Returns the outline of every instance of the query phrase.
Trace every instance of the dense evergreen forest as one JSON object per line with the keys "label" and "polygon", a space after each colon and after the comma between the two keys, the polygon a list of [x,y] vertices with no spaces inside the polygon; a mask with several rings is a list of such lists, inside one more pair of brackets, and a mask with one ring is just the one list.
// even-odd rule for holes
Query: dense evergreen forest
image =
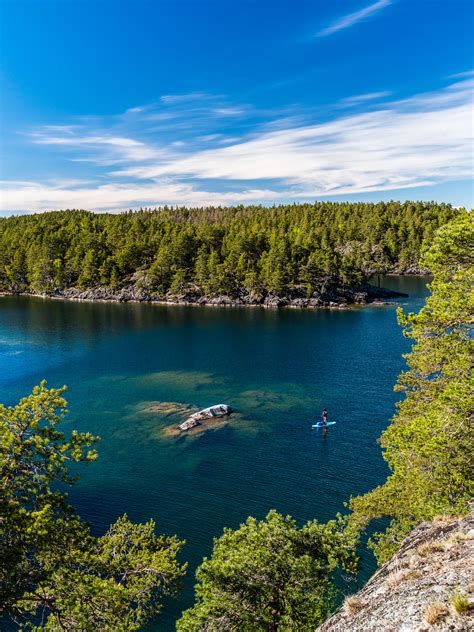
{"label": "dense evergreen forest", "polygon": [[199,296],[282,295],[311,297],[320,295],[329,284],[356,285],[376,271],[417,271],[422,241],[429,242],[437,229],[459,213],[449,205],[419,202],[359,203],[324,203],[266,207],[257,206],[225,208],[164,208],[117,214],[96,214],[81,210],[71,210],[0,219],[0,289],[9,292],[51,293],[66,288],[121,287],[125,284],[144,289],[153,296],[193,293]]}

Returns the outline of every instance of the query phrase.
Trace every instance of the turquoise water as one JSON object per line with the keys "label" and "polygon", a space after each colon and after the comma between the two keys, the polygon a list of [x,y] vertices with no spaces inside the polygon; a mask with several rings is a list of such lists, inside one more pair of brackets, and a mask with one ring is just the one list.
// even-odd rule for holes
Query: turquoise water
{"label": "turquoise water", "polygon": [[[396,323],[395,306],[371,306],[344,311],[247,308],[227,308],[79,303],[22,297],[0,297],[0,401],[11,406],[44,377],[52,387],[67,384],[70,410],[66,425],[101,435],[99,461],[83,469],[80,483],[71,491],[70,498],[98,534],[125,511],[135,522],[154,517],[161,532],[174,533],[188,541],[183,554],[192,567],[178,601],[168,604],[155,629],[169,630],[181,610],[192,603],[193,570],[225,526],[236,528],[249,514],[262,518],[271,507],[302,522],[315,517],[325,521],[341,510],[349,495],[363,492],[383,481],[387,472],[376,440],[389,421],[397,398],[392,386],[404,365],[402,354],[410,348]],[[200,434],[178,438],[165,431],[185,417],[188,411],[218,403],[229,403],[237,412],[227,422]],[[411,294],[400,301],[407,309],[418,310],[427,292],[424,278],[389,277],[382,284]],[[328,408],[330,420],[338,421],[325,435],[310,428],[324,405]],[[360,582],[374,570],[373,559],[364,555]]]}

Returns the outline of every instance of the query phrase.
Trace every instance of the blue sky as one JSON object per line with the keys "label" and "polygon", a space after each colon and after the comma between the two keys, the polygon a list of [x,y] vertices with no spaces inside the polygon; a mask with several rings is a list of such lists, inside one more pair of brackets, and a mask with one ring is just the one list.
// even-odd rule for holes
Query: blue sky
{"label": "blue sky", "polygon": [[473,61],[472,31],[474,4],[471,0],[267,0],[147,0],[57,0],[1,0],[1,125],[2,145],[0,213],[66,208],[112,210],[169,204],[198,205],[330,200],[431,199],[472,207]]}

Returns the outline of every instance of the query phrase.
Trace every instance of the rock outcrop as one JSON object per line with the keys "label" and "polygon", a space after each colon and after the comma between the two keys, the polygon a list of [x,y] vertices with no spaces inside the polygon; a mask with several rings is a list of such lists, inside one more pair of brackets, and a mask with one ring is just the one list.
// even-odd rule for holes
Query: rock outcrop
{"label": "rock outcrop", "polygon": [[139,287],[134,282],[129,282],[118,288],[99,286],[87,289],[82,289],[74,287],[56,290],[47,295],[53,298],[59,298],[75,300],[127,302],[150,302],[168,304],[185,304],[219,306],[253,306],[276,307],[312,308],[327,307],[344,309],[351,305],[359,305],[371,303],[382,303],[407,295],[387,289],[367,284],[352,286],[341,285],[327,288],[319,294],[307,298],[303,292],[285,296],[252,293],[235,296],[203,296],[197,291],[191,289],[178,295],[169,293],[159,294],[143,287]]}
{"label": "rock outcrop", "polygon": [[187,431],[199,425],[203,422],[216,419],[230,414],[231,410],[230,406],[223,404],[219,404],[204,409],[193,414],[186,420],[177,427],[182,431]]}
{"label": "rock outcrop", "polygon": [[375,573],[362,590],[345,600],[344,605],[330,618],[318,628],[316,632],[430,632],[445,632],[449,631],[466,632],[474,630],[474,520],[473,516],[462,519],[442,517],[430,523],[423,523],[406,538],[397,554]]}
{"label": "rock outcrop", "polygon": [[187,431],[195,427],[200,425],[200,423],[197,419],[189,418],[179,425],[178,428],[181,431]]}

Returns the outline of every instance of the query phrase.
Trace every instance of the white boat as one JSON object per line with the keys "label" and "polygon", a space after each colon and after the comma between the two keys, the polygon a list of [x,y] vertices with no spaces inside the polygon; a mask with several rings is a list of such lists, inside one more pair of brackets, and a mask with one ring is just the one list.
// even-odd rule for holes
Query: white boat
{"label": "white boat", "polygon": [[200,424],[200,422],[210,419],[227,415],[231,413],[231,407],[225,404],[219,404],[204,409],[195,413],[191,415],[188,419],[178,426],[181,431],[186,431]]}

